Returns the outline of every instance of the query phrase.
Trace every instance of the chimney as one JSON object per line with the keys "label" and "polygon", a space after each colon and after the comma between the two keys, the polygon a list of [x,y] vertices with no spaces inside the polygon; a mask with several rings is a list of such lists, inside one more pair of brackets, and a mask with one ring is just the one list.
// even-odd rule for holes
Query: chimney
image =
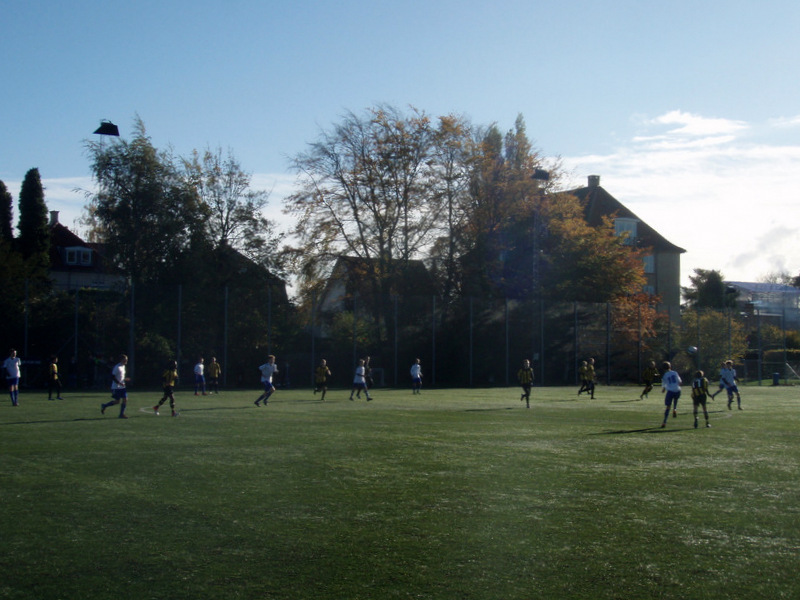
{"label": "chimney", "polygon": [[50,225],[51,227],[59,223],[59,211],[54,210],[50,210]]}
{"label": "chimney", "polygon": [[600,183],[600,176],[598,175],[589,175],[588,178],[588,187],[590,188],[594,188],[599,187]]}

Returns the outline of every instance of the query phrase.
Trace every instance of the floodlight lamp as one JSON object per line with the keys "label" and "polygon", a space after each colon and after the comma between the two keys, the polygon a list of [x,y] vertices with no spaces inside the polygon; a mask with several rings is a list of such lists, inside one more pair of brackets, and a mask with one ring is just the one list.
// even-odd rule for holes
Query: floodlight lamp
{"label": "floodlight lamp", "polygon": [[531,178],[535,180],[545,181],[549,181],[550,177],[549,171],[537,167],[531,177]]}
{"label": "floodlight lamp", "polygon": [[107,120],[102,120],[99,128],[93,132],[95,134],[113,136],[119,137],[119,131],[118,126]]}

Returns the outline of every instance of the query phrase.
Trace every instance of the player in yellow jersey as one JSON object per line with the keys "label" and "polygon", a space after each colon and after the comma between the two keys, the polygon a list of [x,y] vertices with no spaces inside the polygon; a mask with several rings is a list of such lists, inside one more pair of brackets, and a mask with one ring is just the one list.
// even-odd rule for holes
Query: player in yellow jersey
{"label": "player in yellow jersey", "polygon": [[212,357],[210,363],[207,368],[208,375],[209,379],[209,390],[216,394],[219,394],[219,378],[221,374],[221,365],[217,361],[216,357]]}
{"label": "player in yellow jersey", "polygon": [[694,413],[694,428],[698,428],[698,407],[702,406],[707,428],[710,427],[708,411],[707,410],[707,398],[709,394],[708,385],[708,381],[701,369],[695,373],[695,378],[692,385],[693,413]]}
{"label": "player in yellow jersey", "polygon": [[527,408],[530,408],[530,395],[531,389],[534,379],[534,373],[529,359],[524,359],[522,365],[517,374],[518,381],[523,391],[520,401],[525,400]]}
{"label": "player in yellow jersey", "polygon": [[61,393],[62,388],[58,372],[58,356],[53,355],[49,366],[48,383],[48,400],[53,400],[52,395],[54,389],[56,392],[56,399],[62,400]]}
{"label": "player in yellow jersey", "polygon": [[579,395],[588,389],[587,385],[587,381],[588,365],[587,361],[582,361],[581,365],[578,369],[578,374],[581,384],[581,386],[578,391],[578,395]]}
{"label": "player in yellow jersey", "polygon": [[169,398],[172,417],[176,417],[179,413],[175,409],[174,388],[178,378],[177,365],[177,361],[172,361],[162,375],[163,389],[163,396],[157,405],[153,406],[153,410],[157,416],[159,413],[159,409]]}
{"label": "player in yellow jersey", "polygon": [[654,361],[651,360],[649,366],[646,367],[643,372],[642,379],[645,385],[644,389],[640,395],[640,400],[648,396],[648,394],[653,388],[653,383],[661,376]]}
{"label": "player in yellow jersey", "polygon": [[328,367],[325,359],[321,359],[320,364],[315,370],[315,385],[314,394],[320,391],[322,395],[321,397],[322,401],[325,401],[325,397],[327,390],[327,378],[331,376],[331,372]]}

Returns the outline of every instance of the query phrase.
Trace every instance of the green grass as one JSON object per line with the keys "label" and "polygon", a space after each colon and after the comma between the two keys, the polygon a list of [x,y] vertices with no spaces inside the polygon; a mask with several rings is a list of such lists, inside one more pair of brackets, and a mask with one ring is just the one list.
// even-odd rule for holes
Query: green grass
{"label": "green grass", "polygon": [[0,598],[73,599],[340,599],[725,598],[800,598],[796,573],[800,558],[800,420],[796,387],[744,387],[744,411],[728,411],[721,396],[711,404],[712,429],[693,429],[687,389],[676,417],[661,430],[662,396],[656,389],[646,401],[635,401],[640,388],[599,388],[596,401],[576,397],[574,388],[534,388],[533,409],[525,410],[517,389],[470,390],[376,391],[374,402],[349,402],[345,391],[332,390],[325,404],[307,390],[279,391],[266,409],[252,406],[258,392],[230,392],[198,399],[188,392],[178,392],[179,418],[151,414],[159,393],[131,390],[127,421],[118,419],[113,408],[101,417],[98,405],[108,394],[65,394],[65,401],[47,402],[45,393],[22,393],[18,409],[6,397],[0,409]]}

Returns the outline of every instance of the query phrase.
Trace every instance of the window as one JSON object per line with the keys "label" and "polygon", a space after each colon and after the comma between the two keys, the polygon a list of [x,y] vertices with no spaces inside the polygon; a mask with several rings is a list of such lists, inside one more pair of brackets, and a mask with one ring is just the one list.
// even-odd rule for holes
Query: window
{"label": "window", "polygon": [[655,261],[653,255],[648,255],[643,258],[644,268],[644,273],[649,274],[655,273]]}
{"label": "window", "polygon": [[637,235],[637,225],[638,221],[636,219],[626,218],[617,218],[615,221],[615,232],[617,236],[628,234],[625,243],[627,245],[634,245]]}
{"label": "window", "polygon": [[65,249],[65,261],[67,265],[80,266],[92,266],[92,253],[91,249],[80,247],[71,247]]}

